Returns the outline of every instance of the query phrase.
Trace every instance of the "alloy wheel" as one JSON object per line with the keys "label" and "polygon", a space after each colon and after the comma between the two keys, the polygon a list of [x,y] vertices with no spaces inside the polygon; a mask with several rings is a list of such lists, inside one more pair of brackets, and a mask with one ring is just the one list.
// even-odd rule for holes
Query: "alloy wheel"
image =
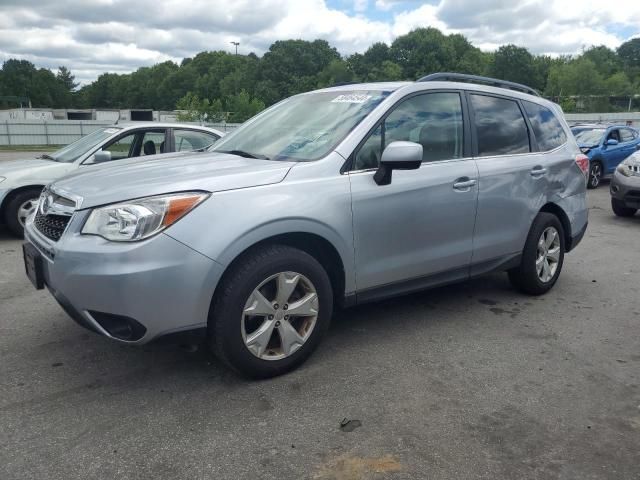
{"label": "alloy wheel", "polygon": [[591,168],[590,171],[590,180],[591,186],[595,188],[599,185],[602,175],[602,168],[599,163],[594,163]]}
{"label": "alloy wheel", "polygon": [[318,319],[318,297],[316,289],[310,280],[300,273],[288,271],[270,276],[255,288],[245,303],[242,316],[242,337],[246,347],[255,356],[264,360],[279,360],[289,357],[302,347],[311,335]]}
{"label": "alloy wheel", "polygon": [[33,198],[35,199],[30,199],[22,203],[19,207],[17,213],[18,221],[21,226],[24,227],[27,219],[29,215],[33,213],[37,207],[38,202],[38,198]]}
{"label": "alloy wheel", "polygon": [[561,248],[559,233],[555,227],[549,225],[543,232],[537,244],[536,269],[538,277],[541,282],[546,283],[552,280],[557,270],[560,258]]}

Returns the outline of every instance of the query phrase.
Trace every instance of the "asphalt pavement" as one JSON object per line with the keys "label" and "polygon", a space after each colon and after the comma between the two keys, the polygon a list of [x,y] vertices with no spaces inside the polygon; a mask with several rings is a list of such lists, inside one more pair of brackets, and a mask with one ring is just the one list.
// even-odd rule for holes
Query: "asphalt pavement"
{"label": "asphalt pavement", "polygon": [[583,243],[565,259],[564,269],[556,287],[544,297],[528,297],[513,291],[503,273],[338,313],[323,344],[303,367],[288,375],[267,381],[244,381],[201,350],[193,352],[175,345],[151,345],[141,348],[122,347],[83,329],[69,319],[47,292],[34,290],[23,273],[20,242],[0,231],[0,473],[2,480],[27,479],[400,479],[640,479],[640,216],[623,220],[612,215],[607,187],[589,192],[590,225]]}

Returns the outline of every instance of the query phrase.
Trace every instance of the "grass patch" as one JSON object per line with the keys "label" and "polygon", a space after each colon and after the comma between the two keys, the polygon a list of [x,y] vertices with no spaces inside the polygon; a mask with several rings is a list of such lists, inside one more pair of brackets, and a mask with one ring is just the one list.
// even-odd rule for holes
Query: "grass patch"
{"label": "grass patch", "polygon": [[48,152],[52,152],[57,150],[63,146],[47,145],[0,145],[0,152],[14,152],[29,151]]}

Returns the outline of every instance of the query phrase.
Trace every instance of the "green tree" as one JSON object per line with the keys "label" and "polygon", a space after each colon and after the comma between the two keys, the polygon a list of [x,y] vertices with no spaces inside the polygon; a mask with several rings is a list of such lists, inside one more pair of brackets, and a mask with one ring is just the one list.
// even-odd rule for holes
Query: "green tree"
{"label": "green tree", "polygon": [[75,77],[66,66],[59,66],[56,76],[59,82],[61,82],[65,89],[69,92],[74,92],[80,83],[75,82]]}
{"label": "green tree", "polygon": [[350,82],[354,79],[354,74],[350,69],[348,63],[341,59],[334,59],[318,75],[318,82],[317,87],[320,88],[337,84],[337,83]]}
{"label": "green tree", "polygon": [[427,74],[455,69],[455,48],[439,30],[430,27],[417,29],[405,35],[396,38],[392,44],[389,51],[390,59],[402,68],[404,78],[414,80]]}
{"label": "green tree", "polygon": [[639,38],[635,38],[623,43],[618,47],[617,52],[618,56],[626,68],[640,68],[640,36]]}
{"label": "green tree", "polygon": [[176,107],[180,111],[177,116],[179,121],[196,122],[218,122],[225,119],[225,115],[221,102],[218,98],[212,102],[208,99],[200,99],[195,93],[188,92],[185,96],[178,100]]}
{"label": "green tree", "polygon": [[255,98],[252,98],[247,91],[243,90],[241,92],[228,98],[226,104],[227,109],[229,113],[228,121],[233,123],[236,122],[243,122],[257,114],[265,108],[265,104],[261,101]]}
{"label": "green tree", "polygon": [[536,78],[536,73],[532,54],[525,48],[510,44],[498,48],[494,55],[489,69],[492,76],[498,78],[528,85],[538,83],[540,80]]}

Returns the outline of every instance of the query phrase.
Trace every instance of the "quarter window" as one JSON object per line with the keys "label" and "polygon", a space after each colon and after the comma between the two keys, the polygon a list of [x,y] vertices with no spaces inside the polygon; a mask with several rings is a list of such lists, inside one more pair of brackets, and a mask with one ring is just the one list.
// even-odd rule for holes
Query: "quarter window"
{"label": "quarter window", "polygon": [[192,130],[174,130],[175,148],[176,152],[198,150],[212,145],[219,137],[211,132],[211,134]]}
{"label": "quarter window", "polygon": [[471,99],[475,115],[475,121],[478,140],[478,156],[506,155],[530,152],[530,146],[527,126],[517,103],[511,100],[483,95],[472,94]]}
{"label": "quarter window", "polygon": [[354,166],[355,170],[374,168],[378,167],[382,152],[387,145],[394,141],[408,141],[419,143],[423,146],[423,161],[427,162],[461,158],[463,151],[463,126],[461,100],[459,93],[440,92],[419,95],[409,98],[400,103],[370,135],[356,155]]}
{"label": "quarter window", "polygon": [[527,101],[523,101],[524,108],[535,135],[538,147],[540,151],[547,151],[552,150],[560,146],[566,142],[567,138],[563,128],[561,124],[551,110],[540,105]]}

